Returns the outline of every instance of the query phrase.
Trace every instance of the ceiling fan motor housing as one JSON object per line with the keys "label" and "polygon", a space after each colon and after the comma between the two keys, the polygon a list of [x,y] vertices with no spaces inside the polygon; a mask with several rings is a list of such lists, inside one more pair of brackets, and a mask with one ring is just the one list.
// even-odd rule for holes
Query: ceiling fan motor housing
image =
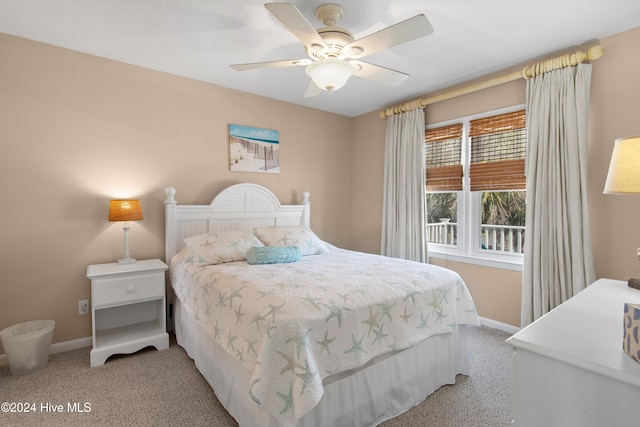
{"label": "ceiling fan motor housing", "polygon": [[307,48],[307,52],[312,59],[321,60],[329,57],[333,58],[337,58],[343,55],[343,48],[354,40],[353,35],[347,30],[340,27],[331,26],[329,27],[324,27],[317,30],[318,33],[325,43],[326,47],[318,45],[312,45],[311,49]]}

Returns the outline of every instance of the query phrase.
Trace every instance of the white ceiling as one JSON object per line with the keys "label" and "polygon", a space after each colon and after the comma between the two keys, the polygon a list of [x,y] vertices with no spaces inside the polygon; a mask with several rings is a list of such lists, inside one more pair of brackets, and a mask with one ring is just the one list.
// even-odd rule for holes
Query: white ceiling
{"label": "white ceiling", "polygon": [[[115,60],[352,117],[376,110],[558,51],[640,26],[640,0],[333,0],[344,7],[344,17],[338,25],[351,31],[357,39],[420,13],[425,14],[434,28],[432,35],[365,57],[367,62],[409,73],[410,77],[398,87],[389,87],[353,76],[342,89],[313,98],[302,98],[309,81],[303,67],[242,71],[234,71],[229,64],[307,58],[303,45],[263,7],[264,0],[0,0],[0,32],[6,33]],[[314,11],[324,0],[291,0],[315,28],[324,26],[314,17]]]}

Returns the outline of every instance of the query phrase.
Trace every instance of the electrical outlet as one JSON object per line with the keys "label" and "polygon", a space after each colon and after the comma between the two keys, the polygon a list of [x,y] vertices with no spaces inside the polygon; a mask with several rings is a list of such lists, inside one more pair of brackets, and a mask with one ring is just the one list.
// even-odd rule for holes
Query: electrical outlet
{"label": "electrical outlet", "polygon": [[87,300],[80,300],[78,303],[78,314],[80,315],[84,315],[89,313],[89,301]]}

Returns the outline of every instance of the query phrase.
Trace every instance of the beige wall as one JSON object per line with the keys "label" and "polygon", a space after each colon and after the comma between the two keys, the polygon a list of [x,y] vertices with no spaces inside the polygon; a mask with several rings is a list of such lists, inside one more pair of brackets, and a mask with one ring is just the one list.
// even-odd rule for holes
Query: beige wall
{"label": "beige wall", "polygon": [[[625,280],[630,277],[640,277],[640,264],[635,256],[636,248],[640,247],[640,222],[637,217],[640,210],[640,197],[626,196],[606,196],[602,193],[614,140],[621,136],[640,135],[640,80],[638,76],[640,57],[634,53],[640,49],[640,28],[602,39],[601,44],[605,49],[604,57],[593,64],[590,123],[589,160],[590,175],[589,184],[590,211],[594,260],[597,276]],[[379,251],[382,204],[382,166],[384,162],[384,138],[385,122],[376,112],[354,119],[353,156],[353,225],[354,247],[369,253]],[[521,273],[454,262],[445,259],[431,261],[457,271],[468,284],[481,316],[516,326],[520,326]],[[520,80],[511,83],[428,106],[425,110],[426,123],[433,123],[525,102],[525,81]],[[523,68],[515,67],[494,76]]]}
{"label": "beige wall", "polygon": [[482,317],[517,327],[520,323],[520,314],[521,284],[522,277],[521,273],[517,271],[480,266],[467,263],[457,262],[445,259],[439,259],[431,258],[432,263],[455,271],[462,277],[472,294],[477,311]]}
{"label": "beige wall", "polygon": [[606,50],[605,55],[593,68],[591,99],[589,169],[589,194],[591,206],[591,223],[594,259],[597,276],[622,280],[626,280],[631,277],[640,277],[640,263],[635,253],[640,246],[640,196],[602,195],[615,138],[640,135],[640,80],[639,76],[640,64],[640,57],[637,53],[640,49],[640,27],[606,39],[601,42]]}
{"label": "beige wall", "polygon": [[[0,34],[0,148],[0,193],[3,201],[0,228],[0,329],[25,320],[51,318],[57,321],[54,343],[90,336],[90,316],[77,316],[77,301],[90,297],[89,281],[85,277],[87,264],[116,261],[122,254],[122,227],[106,220],[109,197],[141,197],[145,220],[132,224],[130,238],[132,255],[138,258],[163,257],[164,187],[175,186],[179,203],[208,203],[214,193],[235,182],[255,182],[270,187],[284,203],[295,202],[303,190],[311,191],[313,229],[324,239],[341,246],[372,253],[380,251],[385,121],[375,112],[352,119],[305,108]],[[622,279],[640,275],[640,266],[634,251],[640,246],[639,197],[601,195],[614,138],[640,133],[640,81],[637,77],[640,28],[601,40],[607,53],[593,68],[590,140],[590,196],[595,267],[598,277]],[[481,316],[519,326],[520,274],[444,260],[436,261],[459,272],[468,283]],[[227,166],[227,127],[230,122],[280,130],[282,153],[280,174],[231,173]],[[427,107],[426,118],[429,123],[524,102],[523,80]]]}
{"label": "beige wall", "polygon": [[[113,262],[123,255],[123,232],[120,224],[107,222],[108,200],[113,197],[140,197],[145,220],[130,224],[131,255],[139,259],[164,256],[164,187],[175,186],[179,203],[207,204],[216,193],[233,182],[255,182],[269,187],[283,203],[299,202],[303,191],[311,192],[312,226],[318,235],[332,243],[347,247],[351,239],[351,137],[352,119],[290,104],[0,34],[0,145],[0,194],[2,199],[0,261],[0,329],[24,321],[47,317],[57,321],[54,343],[91,336],[91,315],[78,316],[78,300],[90,298],[90,284],[86,276],[87,264]],[[229,122],[280,130],[281,174],[229,172],[227,140]]]}

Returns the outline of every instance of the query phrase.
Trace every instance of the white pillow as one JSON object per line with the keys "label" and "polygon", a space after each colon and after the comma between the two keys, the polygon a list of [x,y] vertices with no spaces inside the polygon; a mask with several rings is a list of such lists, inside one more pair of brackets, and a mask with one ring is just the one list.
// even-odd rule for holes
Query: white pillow
{"label": "white pillow", "polygon": [[246,260],[246,254],[248,249],[255,246],[264,246],[253,233],[240,231],[225,231],[223,232],[214,232],[196,236],[190,237],[184,240],[185,245],[196,255],[195,262],[204,265],[212,265],[230,262]]}
{"label": "white pillow", "polygon": [[255,228],[254,232],[265,246],[296,246],[300,248],[302,256],[328,253],[329,251],[327,247],[314,233],[311,229],[303,225],[296,226],[283,226],[261,227]]}

